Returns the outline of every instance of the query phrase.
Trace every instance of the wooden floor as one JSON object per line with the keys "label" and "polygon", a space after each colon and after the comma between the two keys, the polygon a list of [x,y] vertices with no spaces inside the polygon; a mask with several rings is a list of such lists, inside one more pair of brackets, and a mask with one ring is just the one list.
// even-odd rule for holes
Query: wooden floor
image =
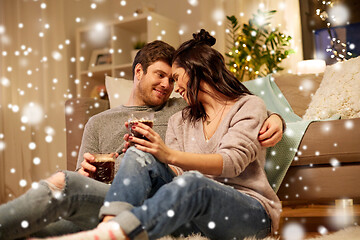
{"label": "wooden floor", "polygon": [[319,231],[324,230],[328,231],[329,233],[338,231],[345,227],[360,225],[360,205],[356,205],[343,207],[338,207],[334,205],[298,205],[294,206],[287,206],[283,207],[280,224],[280,235],[288,223],[295,223],[300,225],[305,231],[305,238],[312,238],[316,237],[320,235]]}

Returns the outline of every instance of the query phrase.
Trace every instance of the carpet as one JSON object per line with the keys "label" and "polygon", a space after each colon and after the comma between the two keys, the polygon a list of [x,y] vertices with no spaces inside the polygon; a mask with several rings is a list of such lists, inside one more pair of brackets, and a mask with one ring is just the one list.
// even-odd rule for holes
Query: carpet
{"label": "carpet", "polygon": [[[339,231],[325,235],[322,235],[318,237],[310,238],[306,238],[306,240],[360,240],[360,226],[355,226],[357,227],[349,227]],[[185,238],[181,237],[177,238],[171,237],[169,236],[158,239],[159,240],[210,240],[207,238],[196,235],[193,236],[187,237]],[[263,240],[277,240],[280,238],[268,237]],[[286,240],[302,240],[295,237],[288,239],[283,239]],[[244,240],[258,240],[255,238],[247,238]]]}

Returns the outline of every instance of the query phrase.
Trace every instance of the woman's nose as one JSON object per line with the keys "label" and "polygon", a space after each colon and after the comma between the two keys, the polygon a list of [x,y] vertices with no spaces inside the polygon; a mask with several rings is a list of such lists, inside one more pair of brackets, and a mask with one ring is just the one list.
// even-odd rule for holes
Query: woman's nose
{"label": "woman's nose", "polygon": [[176,92],[180,91],[179,90],[178,84],[174,83],[174,91]]}

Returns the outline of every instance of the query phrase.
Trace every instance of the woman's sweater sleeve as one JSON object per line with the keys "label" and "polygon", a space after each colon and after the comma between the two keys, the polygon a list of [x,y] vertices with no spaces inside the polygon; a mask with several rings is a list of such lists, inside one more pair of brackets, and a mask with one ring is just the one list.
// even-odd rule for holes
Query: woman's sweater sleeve
{"label": "woman's sweater sleeve", "polygon": [[230,122],[228,131],[221,140],[217,153],[222,155],[223,159],[223,169],[220,177],[230,178],[238,176],[249,164],[259,157],[262,150],[262,147],[258,140],[258,133],[264,121],[267,117],[267,113],[265,104],[259,97],[251,96],[246,101],[237,111]]}
{"label": "woman's sweater sleeve", "polygon": [[[178,135],[179,133],[180,132],[175,130],[177,129],[174,128],[178,128],[182,126],[183,124],[183,122],[179,120],[180,119],[176,116],[182,113],[180,112],[179,112],[170,117],[170,118],[168,122],[168,125],[166,133],[165,141],[166,145],[172,149],[184,152],[184,148],[176,134],[176,131]],[[169,165],[174,168],[177,172],[176,175],[180,175],[185,171],[179,167],[173,165]]]}

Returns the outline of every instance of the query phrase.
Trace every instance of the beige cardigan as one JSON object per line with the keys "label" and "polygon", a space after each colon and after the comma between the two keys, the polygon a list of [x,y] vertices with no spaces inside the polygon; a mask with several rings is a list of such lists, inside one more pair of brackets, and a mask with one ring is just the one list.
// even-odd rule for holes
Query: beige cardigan
{"label": "beige cardigan", "polygon": [[[177,113],[170,118],[166,135],[166,143],[169,147],[183,152],[202,153],[219,153],[223,158],[223,168],[221,176],[207,176],[226,185],[232,186],[242,192],[257,199],[264,207],[268,213],[272,221],[272,232],[277,231],[279,224],[281,205],[280,201],[268,182],[264,169],[266,149],[259,144],[258,137],[259,130],[267,116],[265,104],[259,97],[252,95],[246,95],[236,102],[227,114],[210,140],[206,143],[201,120],[192,125],[187,118],[184,122],[181,111]],[[180,168],[176,167],[179,173],[183,172]]]}

